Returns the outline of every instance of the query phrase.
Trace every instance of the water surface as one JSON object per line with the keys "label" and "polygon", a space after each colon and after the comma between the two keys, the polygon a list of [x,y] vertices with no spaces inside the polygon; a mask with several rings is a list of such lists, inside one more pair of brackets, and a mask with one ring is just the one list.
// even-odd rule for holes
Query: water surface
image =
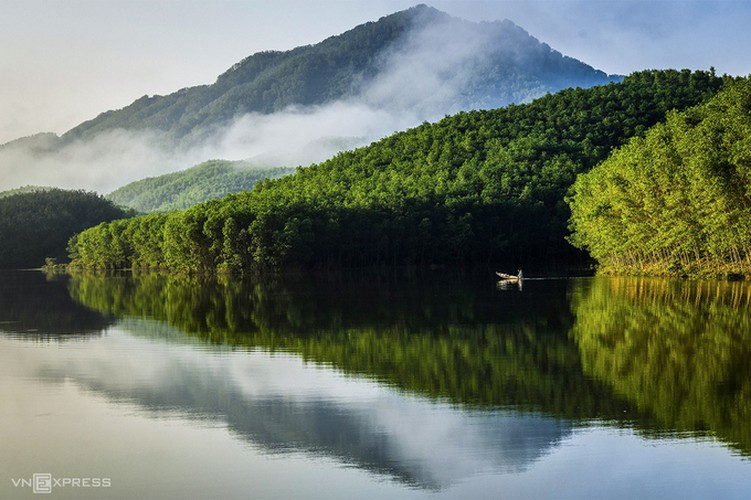
{"label": "water surface", "polygon": [[52,498],[418,498],[665,498],[748,498],[751,491],[751,286],[741,283],[592,278],[528,280],[522,288],[497,288],[491,274],[408,276],[365,274],[326,276],[283,276],[253,281],[140,275],[56,277],[28,272],[2,274],[0,293],[0,498],[34,498],[34,486],[50,488]]}

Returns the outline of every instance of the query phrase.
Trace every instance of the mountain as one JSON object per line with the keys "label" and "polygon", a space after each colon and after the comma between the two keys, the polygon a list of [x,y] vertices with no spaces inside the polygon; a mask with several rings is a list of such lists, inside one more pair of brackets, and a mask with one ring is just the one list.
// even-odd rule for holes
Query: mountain
{"label": "mountain", "polygon": [[0,191],[0,199],[20,194],[37,193],[35,192],[47,191],[54,188],[42,186],[27,185],[17,188],[9,190],[4,191]]}
{"label": "mountain", "polygon": [[119,205],[131,208],[141,213],[162,212],[187,208],[201,202],[245,190],[250,190],[257,183],[268,178],[276,178],[294,172],[294,169],[281,167],[262,169],[256,168],[241,161],[211,160],[183,171],[148,178],[128,184],[110,193],[106,198]]}
{"label": "mountain", "polygon": [[437,118],[463,109],[492,108],[523,101],[568,87],[587,87],[619,79],[553,50],[510,21],[474,23],[455,18],[423,4],[365,24],[316,44],[285,51],[268,51],[255,54],[235,64],[210,85],[185,88],[167,96],[144,96],[123,109],[107,112],[68,131],[62,138],[66,141],[85,138],[113,129],[158,130],[167,139],[185,143],[209,136],[238,118],[249,113],[270,114],[295,106],[302,107],[321,105],[344,99],[363,101],[376,106],[396,105],[402,109],[423,108],[423,119]]}
{"label": "mountain", "polygon": [[233,65],[212,84],[186,88],[165,96],[144,96],[123,109],[107,111],[61,135],[41,134],[0,146],[0,190],[31,184],[110,192],[133,181],[177,171],[213,158],[249,160],[262,167],[295,166],[322,162],[339,152],[366,145],[390,134],[464,110],[497,108],[512,103],[522,103],[563,88],[591,86],[621,80],[553,50],[510,21],[467,22],[429,7],[421,5],[361,25],[315,44],[289,50],[258,52]]}

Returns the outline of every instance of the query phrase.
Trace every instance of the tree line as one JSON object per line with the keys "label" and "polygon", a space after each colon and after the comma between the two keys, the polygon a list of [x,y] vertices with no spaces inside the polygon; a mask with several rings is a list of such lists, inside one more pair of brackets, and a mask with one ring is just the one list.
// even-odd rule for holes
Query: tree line
{"label": "tree line", "polygon": [[134,215],[134,211],[123,210],[94,192],[72,191],[53,188],[38,188],[31,187],[13,191],[7,196],[0,194],[0,268],[37,268],[43,265],[47,257],[67,261],[66,246],[72,235],[103,221],[110,221]]}
{"label": "tree line", "polygon": [[587,250],[600,264],[603,271],[648,274],[735,276],[751,274],[751,80],[744,79],[728,87],[708,102],[683,111],[670,113],[665,122],[655,126],[643,137],[636,137],[589,173],[579,176],[570,196],[572,243]]}
{"label": "tree line", "polygon": [[101,224],[74,237],[69,246],[73,266],[88,268],[162,268],[183,272],[239,272],[286,266],[344,266],[512,262],[581,260],[583,256],[565,241],[570,213],[564,197],[578,174],[588,171],[632,137],[642,136],[672,109],[684,109],[709,99],[733,79],[716,76],[713,71],[666,70],[634,73],[621,82],[587,89],[570,89],[523,104],[494,110],[465,112],[389,136],[368,146],[339,154],[326,162],[299,169],[291,176],[259,183],[252,190],[204,203],[186,210]]}

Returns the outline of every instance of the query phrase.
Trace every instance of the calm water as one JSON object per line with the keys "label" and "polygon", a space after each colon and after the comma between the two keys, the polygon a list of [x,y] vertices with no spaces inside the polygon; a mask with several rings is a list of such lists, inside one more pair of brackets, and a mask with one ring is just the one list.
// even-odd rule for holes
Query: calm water
{"label": "calm water", "polygon": [[527,280],[522,288],[499,289],[488,275],[401,277],[375,275],[282,277],[256,282],[140,276],[48,278],[37,272],[0,274],[0,498],[87,498],[751,498],[751,285],[657,280],[584,278]]}

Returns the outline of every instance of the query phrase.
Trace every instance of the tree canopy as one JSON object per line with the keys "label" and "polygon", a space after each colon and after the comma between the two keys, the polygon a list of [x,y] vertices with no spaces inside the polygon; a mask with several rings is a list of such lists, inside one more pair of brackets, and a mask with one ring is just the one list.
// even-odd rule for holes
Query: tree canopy
{"label": "tree canopy", "polygon": [[202,202],[223,197],[229,194],[251,189],[258,182],[267,178],[275,178],[294,172],[293,168],[278,167],[274,168],[258,168],[242,161],[210,160],[183,171],[171,173],[156,177],[147,178],[131,183],[112,192],[105,197],[119,205],[128,207],[142,213],[163,212],[185,209]]}
{"label": "tree canopy", "polygon": [[707,103],[683,111],[669,113],[666,121],[650,129],[645,137],[636,137],[589,173],[578,178],[569,201],[572,209],[571,242],[589,251],[599,262],[604,271],[686,275],[705,274],[751,274],[751,119],[751,81],[745,79],[730,86]]}
{"label": "tree canopy", "polygon": [[132,216],[133,212],[125,211],[97,194],[83,191],[69,191],[51,188],[27,191],[0,198],[0,268],[21,268],[40,267],[47,257],[66,260],[66,244],[74,234],[100,222]]}

